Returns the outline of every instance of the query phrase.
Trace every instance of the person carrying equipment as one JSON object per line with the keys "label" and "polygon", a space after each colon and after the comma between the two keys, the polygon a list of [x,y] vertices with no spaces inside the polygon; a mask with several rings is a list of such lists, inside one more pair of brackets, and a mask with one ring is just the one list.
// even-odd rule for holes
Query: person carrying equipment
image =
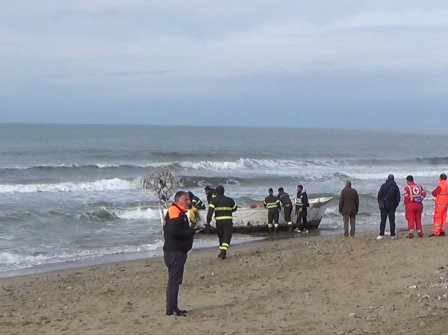
{"label": "person carrying equipment", "polygon": [[289,232],[293,231],[293,224],[291,218],[292,207],[292,203],[289,194],[284,191],[283,187],[278,188],[278,198],[280,202],[284,209],[284,219],[286,224],[287,224]]}
{"label": "person carrying equipment", "polygon": [[219,240],[219,246],[220,252],[217,257],[225,260],[227,251],[230,246],[232,236],[233,224],[232,218],[232,213],[237,210],[237,205],[233,199],[224,195],[225,190],[221,184],[216,187],[216,197],[212,198],[211,202],[209,205],[207,217],[207,226],[209,226],[212,219],[213,213],[215,214],[216,228]]}
{"label": "person carrying equipment", "polygon": [[439,183],[437,187],[432,191],[432,195],[435,197],[435,201],[433,221],[434,222],[433,233],[429,236],[445,236],[446,226],[446,221],[448,202],[448,190],[447,175],[444,173],[442,173],[439,178]]}
{"label": "person carrying equipment", "polygon": [[407,184],[404,189],[404,197],[405,213],[405,217],[408,223],[409,238],[414,238],[414,230],[417,230],[418,237],[423,238],[422,223],[423,201],[426,196],[426,193],[422,186],[414,182],[414,179],[412,175],[406,177]]}
{"label": "person carrying equipment", "polygon": [[[279,213],[280,201],[277,197],[273,195],[273,189],[271,188],[270,187],[268,191],[269,195],[265,198],[264,203],[264,207],[268,209],[268,222],[267,226],[269,232],[272,232],[272,228],[274,227],[274,232],[276,232],[277,234],[278,229]],[[273,224],[274,221],[274,226]]]}

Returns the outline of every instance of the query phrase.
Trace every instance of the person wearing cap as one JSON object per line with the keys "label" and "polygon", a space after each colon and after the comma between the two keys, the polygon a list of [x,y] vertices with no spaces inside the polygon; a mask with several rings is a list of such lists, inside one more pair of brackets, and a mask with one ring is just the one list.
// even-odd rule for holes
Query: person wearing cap
{"label": "person wearing cap", "polygon": [[[341,192],[339,200],[339,213],[342,215],[344,228],[344,236],[354,238],[355,234],[356,216],[359,210],[359,197],[358,193],[356,189],[352,188],[352,184],[350,180],[347,180],[344,187]],[[350,225],[350,230],[348,229]]]}
{"label": "person wearing cap", "polygon": [[414,238],[414,232],[416,229],[418,237],[423,238],[422,223],[423,201],[426,197],[426,193],[422,186],[414,182],[414,179],[412,175],[407,175],[406,180],[407,184],[404,189],[404,197],[405,213],[405,217],[408,223],[409,238]]}
{"label": "person wearing cap", "polygon": [[278,198],[284,210],[284,220],[288,227],[288,231],[292,232],[293,230],[293,225],[291,217],[292,209],[292,202],[288,193],[285,192],[283,187],[278,188]]}
{"label": "person wearing cap", "polygon": [[446,226],[446,222],[448,202],[448,188],[447,175],[444,173],[442,173],[439,178],[439,182],[437,187],[431,192],[434,197],[435,203],[434,209],[433,224],[433,233],[429,236],[445,236]]}
{"label": "person wearing cap", "polygon": [[380,223],[380,233],[377,237],[378,241],[384,238],[386,222],[388,218],[389,219],[391,239],[396,239],[395,224],[395,213],[400,201],[400,192],[398,187],[394,179],[394,174],[389,174],[385,183],[382,184],[377,195],[377,199],[380,211],[381,220]]}
{"label": "person wearing cap", "polygon": [[224,195],[225,190],[221,184],[216,187],[216,197],[212,198],[211,203],[209,204],[207,216],[207,225],[209,226],[212,219],[213,212],[215,216],[216,228],[219,240],[219,246],[220,252],[218,255],[218,257],[225,260],[228,249],[229,249],[232,236],[233,224],[232,218],[232,213],[237,210],[237,205],[233,199]]}
{"label": "person wearing cap", "polygon": [[273,226],[276,233],[278,230],[280,200],[273,194],[273,189],[269,188],[268,192],[268,196],[265,198],[264,203],[264,207],[268,209],[268,224],[267,224],[269,233],[273,231],[272,230]]}

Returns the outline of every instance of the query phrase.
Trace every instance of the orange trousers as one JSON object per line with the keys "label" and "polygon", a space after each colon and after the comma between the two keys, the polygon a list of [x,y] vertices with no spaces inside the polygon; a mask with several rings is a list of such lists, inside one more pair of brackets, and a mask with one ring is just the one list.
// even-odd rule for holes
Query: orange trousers
{"label": "orange trousers", "polygon": [[436,236],[438,236],[445,233],[446,229],[447,209],[447,205],[440,205],[436,204],[434,210],[433,223],[434,221],[433,234]]}

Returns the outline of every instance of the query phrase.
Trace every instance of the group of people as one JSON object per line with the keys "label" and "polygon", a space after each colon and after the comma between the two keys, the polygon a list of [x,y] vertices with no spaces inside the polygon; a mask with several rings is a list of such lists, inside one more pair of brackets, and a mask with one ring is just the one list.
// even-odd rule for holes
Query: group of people
{"label": "group of people", "polygon": [[[201,229],[193,224],[198,210],[205,210],[205,204],[191,192],[179,191],[174,195],[174,201],[167,211],[163,228],[164,236],[164,261],[168,269],[168,280],[166,292],[166,315],[187,316],[188,311],[178,308],[178,297],[179,287],[182,282],[187,253],[191,250],[193,243],[193,235]],[[269,231],[277,232],[279,225],[279,211],[283,206],[285,222],[289,231],[293,231],[294,227],[291,217],[293,206],[297,215],[296,223],[298,232],[307,232],[307,209],[309,205],[308,197],[303,185],[297,185],[297,195],[294,205],[288,193],[281,186],[275,196],[272,187],[268,191],[268,195],[264,200],[264,205],[268,213],[268,221],[267,226]],[[214,214],[219,244],[219,259],[225,259],[231,241],[233,228],[232,213],[237,210],[237,205],[233,199],[224,195],[225,191],[223,185],[219,185],[215,188],[208,186],[204,188],[208,203],[206,230],[210,228],[210,223]],[[423,202],[427,194],[423,187],[415,182],[413,176],[409,175],[406,179],[406,185],[403,192],[405,209],[405,215],[408,225],[408,238],[414,238],[415,232],[419,238],[423,238],[422,222]],[[391,239],[396,239],[395,222],[395,213],[401,199],[399,188],[395,181],[394,175],[390,174],[380,188],[377,195],[377,199],[381,218],[378,240],[384,239],[386,222],[389,219]],[[352,186],[351,181],[347,181],[340,194],[339,203],[339,211],[343,218],[344,236],[354,238],[355,234],[356,219],[359,209],[359,194]],[[442,173],[439,178],[439,183],[432,193],[435,199],[433,229],[431,236],[445,236],[448,201],[448,188],[447,175]],[[189,217],[189,212],[194,214]]]}
{"label": "group of people", "polygon": [[[269,187],[268,195],[264,200],[263,206],[268,209],[268,221],[267,226],[269,232],[277,232],[279,225],[279,212],[282,206],[284,210],[284,219],[289,231],[293,231],[294,227],[291,216],[293,208],[293,204],[288,193],[285,192],[283,187],[278,188],[278,194],[276,197],[273,193],[273,189]],[[296,221],[297,231],[304,233],[308,233],[307,224],[307,209],[309,206],[308,197],[303,185],[298,185],[297,190],[297,196],[295,200]]]}
{"label": "group of people", "polygon": [[[415,182],[412,175],[406,176],[406,184],[404,188],[403,195],[405,210],[405,216],[408,226],[408,237],[413,239],[416,235],[421,238],[423,237],[422,221],[423,205],[423,201],[427,195],[422,185]],[[377,199],[380,212],[380,231],[377,237],[378,241],[384,239],[386,223],[389,220],[391,239],[396,239],[395,213],[401,199],[400,191],[393,174],[389,174],[385,182],[381,186],[377,195]],[[345,187],[341,192],[339,200],[339,212],[343,216],[344,230],[344,236],[353,238],[355,234],[355,224],[356,218],[359,208],[359,197],[357,192],[352,186],[350,181],[347,181]],[[448,205],[448,188],[447,175],[442,173],[439,178],[439,182],[436,188],[432,192],[435,202],[433,220],[433,233],[429,236],[445,236],[447,211]]]}

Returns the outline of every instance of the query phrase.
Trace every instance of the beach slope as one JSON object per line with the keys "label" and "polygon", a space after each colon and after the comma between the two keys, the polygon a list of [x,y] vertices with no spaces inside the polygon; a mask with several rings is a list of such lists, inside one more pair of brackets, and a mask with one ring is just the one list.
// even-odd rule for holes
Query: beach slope
{"label": "beach slope", "polygon": [[0,331],[1,335],[22,334],[109,334],[309,334],[446,334],[448,310],[448,261],[446,257],[448,238],[405,239],[376,241],[374,235],[369,234],[350,240],[340,236],[281,238],[231,247],[228,260],[221,260],[216,257],[218,250],[195,250],[190,254],[179,298],[181,307],[190,310],[189,317],[165,316],[165,289],[167,273],[163,260],[158,258],[19,277],[0,279]]}

